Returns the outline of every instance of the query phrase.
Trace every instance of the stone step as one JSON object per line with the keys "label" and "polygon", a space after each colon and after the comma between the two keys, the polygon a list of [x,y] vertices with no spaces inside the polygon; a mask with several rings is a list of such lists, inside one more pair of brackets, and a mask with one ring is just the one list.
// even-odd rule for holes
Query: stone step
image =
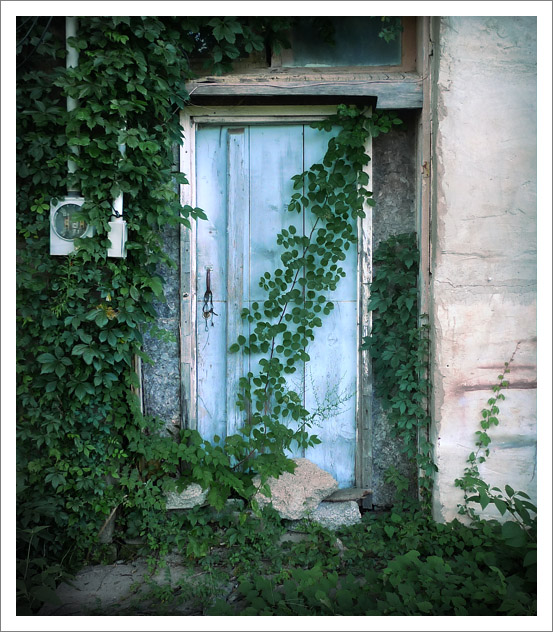
{"label": "stone step", "polygon": [[350,500],[351,501],[331,502],[332,503],[322,502],[310,515],[310,519],[328,529],[335,530],[344,527],[355,525],[361,521],[361,516],[359,507],[356,501]]}
{"label": "stone step", "polygon": [[353,487],[351,488],[343,489],[339,489],[331,494],[330,496],[324,499],[324,502],[336,502],[355,501],[359,500],[372,493],[370,489]]}

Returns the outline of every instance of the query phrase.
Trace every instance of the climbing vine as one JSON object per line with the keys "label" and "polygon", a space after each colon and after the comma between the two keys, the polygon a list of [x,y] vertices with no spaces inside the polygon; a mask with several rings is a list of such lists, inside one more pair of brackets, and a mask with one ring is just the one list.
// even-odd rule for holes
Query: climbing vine
{"label": "climbing vine", "polygon": [[[240,335],[229,351],[261,355],[258,374],[250,372],[239,381],[238,407],[246,413],[247,419],[242,431],[247,440],[239,457],[240,466],[256,455],[256,468],[264,475],[275,475],[276,458],[292,447],[306,448],[321,441],[308,433],[310,414],[298,393],[290,389],[286,377],[295,373],[301,364],[310,361],[308,347],[315,335],[315,329],[322,326],[322,319],[335,307],[328,297],[328,292],[335,289],[345,273],[340,264],[346,257],[346,252],[357,240],[357,219],[365,215],[364,206],[375,204],[368,189],[368,176],[364,170],[370,160],[365,149],[367,139],[403,123],[392,113],[364,114],[354,107],[340,106],[336,115],[311,126],[330,132],[335,125],[340,131],[330,139],[324,159],[292,178],[295,190],[287,210],[292,213],[305,211],[313,217],[310,231],[301,235],[292,224],[277,234],[276,240],[282,251],[282,266],[262,277],[259,284],[266,294],[265,300],[243,310],[242,317],[252,325],[248,338]],[[278,467],[289,467],[282,458]],[[236,437],[229,439],[235,446]]]}
{"label": "climbing vine", "polygon": [[527,578],[535,583],[537,576],[537,507],[532,503],[529,495],[523,491],[517,491],[507,484],[503,490],[484,481],[481,476],[479,466],[485,463],[490,454],[490,446],[492,439],[488,431],[499,424],[499,402],[505,400],[505,396],[501,391],[510,387],[506,377],[510,372],[510,367],[514,360],[519,345],[518,343],[511,357],[505,364],[502,373],[496,377],[498,381],[492,388],[492,395],[487,402],[488,406],[481,411],[480,428],[475,434],[475,450],[469,454],[463,476],[455,480],[455,486],[463,490],[463,504],[458,505],[459,514],[468,517],[472,525],[478,528],[484,522],[474,508],[473,503],[479,504],[482,512],[490,505],[495,507],[501,516],[508,516],[501,526],[501,537],[505,545],[519,554],[519,566],[524,569]]}
{"label": "climbing vine", "polygon": [[470,503],[478,503],[483,510],[489,505],[494,505],[501,515],[510,514],[516,524],[529,535],[535,542],[535,535],[531,535],[535,528],[535,520],[532,516],[537,510],[535,505],[530,502],[530,497],[524,492],[515,490],[509,485],[505,486],[505,496],[500,488],[491,486],[482,479],[479,468],[490,455],[490,446],[492,439],[488,431],[492,428],[499,425],[499,410],[498,403],[505,400],[505,396],[501,391],[509,387],[509,383],[506,378],[519,346],[518,343],[509,361],[505,362],[503,372],[497,377],[498,381],[492,388],[492,395],[487,402],[487,407],[481,411],[480,429],[475,432],[475,444],[476,450],[469,454],[463,476],[455,481],[455,485],[462,489],[464,502],[459,507],[459,514],[468,516],[472,521],[476,521],[480,518]]}
{"label": "climbing vine", "polygon": [[[381,400],[394,436],[398,438],[402,451],[418,466],[421,501],[429,506],[433,476],[437,469],[432,459],[432,446],[428,438],[428,431],[430,420],[426,404],[428,397],[428,327],[423,316],[419,317],[418,290],[418,252],[415,234],[410,233],[390,237],[379,245],[373,256],[375,271],[371,287],[371,296],[369,306],[373,315],[372,333],[363,341],[363,347],[370,350],[373,366],[375,393]],[[399,490],[407,489],[409,482],[394,468],[388,472],[389,479],[394,481]]]}
{"label": "climbing vine", "polygon": [[[296,191],[288,207],[291,213],[306,207],[314,216],[314,229],[302,236],[289,227],[277,237],[284,252],[281,267],[263,278],[267,299],[243,313],[253,330],[231,350],[264,355],[259,371],[243,377],[239,402],[246,422],[242,433],[211,444],[188,428],[174,438],[159,433],[164,421],[143,416],[135,392],[138,382],[134,361],[137,356],[149,362],[142,349],[144,331],[155,327],[157,306],[163,298],[162,266],[176,265],[163,250],[161,228],[205,218],[203,210],[180,205],[177,189],[187,178],[173,167],[173,149],[182,139],[177,115],[188,99],[185,82],[194,75],[191,60],[199,59],[205,70],[219,75],[248,54],[285,46],[291,18],[253,18],[91,17],[80,19],[79,35],[70,42],[80,53],[79,67],[66,70],[63,18],[19,18],[17,25],[17,453],[18,599],[22,614],[31,614],[52,595],[57,582],[84,560],[100,560],[107,551],[98,542],[111,517],[117,514],[118,528],[129,537],[141,537],[149,551],[164,553],[174,546],[194,557],[205,556],[224,536],[232,547],[238,542],[259,557],[267,552],[266,532],[254,525],[243,531],[228,518],[222,537],[201,511],[173,514],[164,511],[166,492],[195,481],[210,489],[208,502],[218,508],[229,495],[253,497],[252,473],[258,471],[265,477],[290,467],[283,453],[294,444],[305,447],[318,441],[308,432],[310,415],[285,380],[309,359],[308,347],[322,318],[334,308],[327,296],[344,275],[339,263],[355,239],[355,222],[371,201],[363,168],[368,160],[363,147],[368,136],[388,131],[398,120],[386,113],[369,116],[344,106],[335,118],[319,124],[321,129],[341,128],[322,162],[295,177]],[[417,320],[416,255],[413,238],[397,237],[374,256],[379,269],[372,286],[373,332],[365,344],[372,352],[379,396],[384,397],[392,424],[422,473],[421,488],[427,501],[433,470],[425,410],[427,339]],[[95,236],[78,241],[76,251],[64,258],[49,256],[49,202],[68,190],[67,159],[77,163],[76,178],[85,201],[83,217],[95,230]],[[106,257],[108,223],[112,213],[112,200],[123,192],[130,238],[127,258],[114,261]],[[467,500],[502,506],[477,480],[481,452],[476,451],[465,474]],[[378,546],[369,527],[346,550],[347,559],[374,553]],[[411,526],[397,514],[381,531],[395,547],[400,528],[420,548]],[[507,487],[506,509],[525,519],[531,508],[522,494]],[[487,428],[496,415],[494,401],[483,418],[479,447],[487,454]],[[415,584],[423,574],[413,554],[404,560]],[[399,560],[387,573],[395,595],[399,579],[404,572]],[[505,531],[507,545],[517,546],[522,536],[508,527]],[[310,543],[299,550],[310,564],[316,556]],[[384,23],[383,39],[393,36],[398,24]],[[76,99],[78,107],[67,113],[66,96]],[[457,537],[447,535],[446,546],[454,548]],[[233,550],[233,562],[244,558],[240,550]],[[464,588],[467,603],[475,597]],[[119,144],[128,148],[121,158]],[[459,590],[452,579],[451,592]]]}

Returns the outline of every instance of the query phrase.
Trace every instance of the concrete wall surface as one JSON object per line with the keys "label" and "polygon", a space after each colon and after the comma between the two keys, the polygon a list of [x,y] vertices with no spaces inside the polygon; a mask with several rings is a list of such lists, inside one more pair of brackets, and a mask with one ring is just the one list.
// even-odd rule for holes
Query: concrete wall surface
{"label": "concrete wall surface", "polygon": [[453,482],[462,475],[468,455],[475,449],[474,434],[504,364],[516,350],[504,402],[499,402],[499,426],[490,430],[490,456],[480,470],[485,482],[503,488],[505,483],[536,497],[536,271],[536,19],[532,17],[441,17],[435,22],[434,47],[432,182],[432,250],[430,296],[432,337],[433,429],[436,462],[439,469],[435,485],[434,504],[435,518],[448,521],[456,517],[462,495]]}

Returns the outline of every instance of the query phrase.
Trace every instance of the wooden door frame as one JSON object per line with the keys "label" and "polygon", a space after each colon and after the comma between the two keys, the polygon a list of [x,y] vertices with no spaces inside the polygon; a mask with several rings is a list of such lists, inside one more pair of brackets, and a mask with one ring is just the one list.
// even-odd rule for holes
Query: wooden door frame
{"label": "wooden door frame", "polygon": [[[355,480],[357,486],[370,488],[372,476],[372,380],[369,351],[360,349],[362,339],[371,333],[371,315],[367,308],[372,277],[372,206],[364,205],[365,217],[358,220],[357,271],[357,359]],[[182,111],[180,120],[183,131],[183,143],[180,149],[180,170],[186,174],[189,183],[180,187],[180,200],[183,205],[196,206],[196,171],[195,160],[196,128],[198,124],[211,125],[239,125],[293,123],[303,124],[323,119],[336,112],[336,106],[191,106]],[[196,225],[193,221],[190,228],[181,225],[180,247],[180,362],[182,427],[195,429],[197,421],[196,401],[197,381],[197,358],[195,341],[197,332],[196,253]],[[372,166],[370,162],[364,169],[372,183]],[[372,139],[368,138],[366,149],[372,156]]]}

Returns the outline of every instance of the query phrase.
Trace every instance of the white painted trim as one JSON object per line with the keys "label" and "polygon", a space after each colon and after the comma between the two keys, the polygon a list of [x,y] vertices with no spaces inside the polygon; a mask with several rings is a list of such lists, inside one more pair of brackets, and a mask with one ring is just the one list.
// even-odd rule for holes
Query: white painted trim
{"label": "white painted trim", "polygon": [[280,106],[270,105],[264,106],[261,105],[257,106],[188,106],[184,111],[184,115],[194,119],[196,121],[200,121],[205,118],[206,120],[215,117],[245,118],[252,119],[256,117],[272,117],[278,119],[284,117],[327,116],[336,113],[337,106],[333,105],[328,105]]}
{"label": "white painted trim", "polygon": [[[358,278],[357,287],[357,296],[358,300],[357,309],[358,318],[357,337],[357,387],[356,410],[356,445],[355,472],[356,486],[372,489],[372,379],[371,360],[368,350],[361,350],[363,339],[369,335],[372,327],[372,313],[367,309],[370,296],[370,285],[372,281],[372,206],[366,203],[362,206],[366,217],[358,219],[358,231],[357,254],[358,258],[357,271]],[[372,160],[362,169],[369,177],[368,190],[372,190]],[[372,157],[372,137],[368,137],[366,148],[367,154]]]}
{"label": "white painted trim", "polygon": [[313,121],[324,120],[328,115],[320,114],[322,115],[305,115],[283,116],[250,116],[246,117],[240,116],[200,117],[194,117],[195,123],[203,125],[248,125],[246,126],[265,124],[305,124]]}
{"label": "white painted trim", "polygon": [[[196,389],[197,359],[195,343],[197,325],[196,320],[196,308],[197,304],[196,293],[196,223],[191,220],[191,229],[181,225],[180,238],[180,275],[181,279],[180,294],[180,354],[181,404],[182,426],[195,429],[197,416],[196,411]],[[182,205],[196,206],[195,132],[195,126],[188,113],[184,112],[181,115],[181,125],[183,129],[183,143],[180,148],[180,171],[185,173],[189,183],[180,187],[180,199]]]}

